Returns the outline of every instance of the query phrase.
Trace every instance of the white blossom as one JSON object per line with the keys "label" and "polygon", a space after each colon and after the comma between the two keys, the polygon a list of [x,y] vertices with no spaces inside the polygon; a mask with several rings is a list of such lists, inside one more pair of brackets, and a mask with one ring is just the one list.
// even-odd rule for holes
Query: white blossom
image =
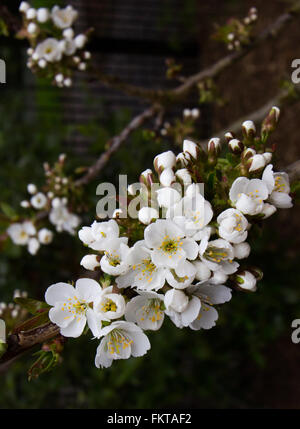
{"label": "white blossom", "polygon": [[47,198],[43,193],[39,192],[38,192],[31,198],[30,202],[32,206],[36,209],[42,209],[46,206],[47,202]]}
{"label": "white blossom", "polygon": [[[100,222],[94,221],[92,225],[89,227],[84,226],[79,230],[78,235],[80,240],[89,247],[94,250],[103,251],[106,249],[106,243],[110,240],[115,238],[119,238],[119,226],[115,220],[112,219],[108,221]],[[124,238],[123,237],[123,241],[127,243],[128,239]]]}
{"label": "white blossom", "polygon": [[175,154],[171,151],[166,151],[168,152],[164,152],[158,155],[154,158],[154,166],[156,171],[157,171],[162,168],[163,169],[169,168],[171,169],[175,166],[176,162],[176,158]]}
{"label": "white blossom", "polygon": [[198,157],[199,149],[197,145],[197,144],[190,140],[184,140],[183,143],[183,152],[187,152],[189,155],[195,159],[199,158]]}
{"label": "white blossom", "polygon": [[235,209],[227,209],[220,214],[217,219],[219,226],[219,230],[218,230],[220,237],[232,243],[240,243],[246,240],[248,234],[247,230],[248,222],[244,215],[239,211]]}
{"label": "white blossom", "polygon": [[129,247],[125,244],[123,240],[119,238],[115,238],[107,241],[106,243],[104,255],[101,259],[100,264],[102,271],[108,274],[113,275],[117,275],[124,274],[128,269],[128,261]]}
{"label": "white blossom", "polygon": [[212,305],[221,304],[230,301],[231,297],[231,290],[225,286],[221,285],[213,285],[208,282],[207,283],[199,284],[191,287],[189,292],[200,299],[201,303],[201,307],[199,312],[197,316],[189,325],[190,328],[194,330],[205,329],[210,329],[214,326],[216,321],[218,318],[218,314],[217,310]]}
{"label": "white blossom", "polygon": [[7,230],[7,233],[13,242],[18,245],[27,245],[30,238],[30,237],[35,235],[36,233],[36,229],[32,222],[26,221],[22,223],[15,223],[9,226]]}
{"label": "white blossom", "polygon": [[158,330],[162,325],[164,318],[163,301],[164,303],[164,295],[153,292],[146,292],[138,291],[139,295],[133,298],[127,303],[125,313],[125,319],[129,322],[135,323],[139,326],[144,330]]}
{"label": "white blossom", "polygon": [[259,214],[263,210],[264,202],[268,197],[268,190],[266,185],[264,181],[259,179],[249,179],[245,177],[238,177],[233,183],[230,190],[229,196],[232,203],[238,210],[244,214],[253,215]]}
{"label": "white blossom", "polygon": [[49,9],[45,8],[39,8],[37,11],[37,21],[41,23],[44,23],[48,21],[50,17],[50,14]]}
{"label": "white blossom", "polygon": [[165,295],[164,302],[166,308],[165,312],[170,318],[175,325],[180,328],[188,326],[195,320],[199,313],[201,306],[201,302],[198,297],[194,296],[190,299],[188,295],[187,295],[181,290],[172,289],[167,291]]}
{"label": "white blossom", "polygon": [[39,230],[38,234],[38,238],[40,243],[45,245],[51,243],[53,239],[53,232],[50,230],[46,228],[43,228]]}
{"label": "white blossom", "polygon": [[85,327],[86,323],[92,316],[92,309],[90,306],[101,293],[101,288],[98,282],[94,280],[86,278],[83,278],[76,281],[75,288],[71,285],[66,283],[56,283],[48,288],[45,295],[45,299],[48,304],[52,306],[49,312],[49,317],[51,321],[60,327],[61,334],[66,337],[79,337],[82,333]]}
{"label": "white blossom", "polygon": [[284,172],[280,172],[274,173],[272,163],[265,168],[262,178],[267,187],[269,195],[268,201],[274,206],[278,208],[291,208],[293,205],[292,200],[289,194],[290,190],[289,178],[288,174]]}
{"label": "white blossom", "polygon": [[256,285],[257,281],[255,277],[252,273],[248,271],[244,271],[244,272],[238,274],[236,278],[238,283],[238,287],[244,290],[248,290],[249,291],[254,292],[257,290],[257,286]]}
{"label": "white blossom", "polygon": [[113,361],[117,359],[128,359],[131,355],[135,357],[143,356],[150,348],[150,343],[147,337],[143,332],[141,328],[131,322],[120,321],[116,321],[105,327],[99,332],[99,337],[103,337],[97,349],[95,361],[96,367],[110,367]]}
{"label": "white blossom", "polygon": [[177,268],[179,262],[182,262],[186,259],[195,260],[198,252],[198,247],[195,241],[189,238],[186,238],[183,230],[170,220],[162,220],[160,219],[146,227],[144,234],[145,241],[148,248],[152,250],[151,255],[153,263],[157,266],[162,266],[172,268]]}
{"label": "white blossom", "polygon": [[47,61],[51,63],[60,61],[62,57],[62,53],[60,45],[58,40],[54,38],[48,38],[43,41],[37,45],[36,49],[36,53],[40,59],[43,58]]}
{"label": "white blossom", "polygon": [[29,238],[28,243],[28,248],[27,246],[28,251],[31,255],[35,255],[38,251],[40,247],[40,243],[37,238],[33,237],[31,238]]}
{"label": "white blossom", "polygon": [[71,27],[76,18],[77,18],[78,14],[76,10],[74,10],[72,6],[68,6],[62,9],[58,6],[54,6],[52,9],[51,17],[55,26],[61,29],[63,29]]}

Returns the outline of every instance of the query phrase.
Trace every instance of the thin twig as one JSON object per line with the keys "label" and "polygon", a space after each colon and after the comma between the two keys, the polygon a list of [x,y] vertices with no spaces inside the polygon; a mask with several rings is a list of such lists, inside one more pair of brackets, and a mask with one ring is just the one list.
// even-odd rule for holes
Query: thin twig
{"label": "thin twig", "polygon": [[108,144],[109,146],[108,148],[88,170],[86,174],[75,182],[75,186],[85,185],[95,178],[107,163],[110,158],[120,147],[127,139],[131,133],[137,129],[148,119],[154,116],[158,112],[160,111],[161,107],[157,105],[154,105],[135,117],[130,122],[123,130],[120,134],[112,138]]}

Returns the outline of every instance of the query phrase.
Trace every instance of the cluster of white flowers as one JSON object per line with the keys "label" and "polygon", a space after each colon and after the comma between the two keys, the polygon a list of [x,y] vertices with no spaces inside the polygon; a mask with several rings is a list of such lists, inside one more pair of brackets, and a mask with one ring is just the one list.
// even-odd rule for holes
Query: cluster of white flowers
{"label": "cluster of white flowers", "polygon": [[36,255],[39,249],[41,244],[45,245],[50,243],[52,241],[53,235],[52,231],[46,228],[41,228],[39,231],[31,221],[25,221],[21,223],[14,223],[9,226],[7,230],[7,233],[15,245],[26,246],[28,251],[31,255]]}
{"label": "cluster of white flowers", "polygon": [[[98,270],[105,274],[106,280],[100,284],[94,280],[84,278],[77,281],[75,287],[69,284],[60,283],[50,286],[46,293],[46,302],[52,306],[49,314],[51,321],[61,327],[61,334],[68,337],[78,337],[84,330],[86,322],[94,337],[101,338],[95,361],[97,367],[109,367],[114,359],[126,359],[131,356],[143,356],[151,346],[144,330],[160,330],[166,315],[179,328],[188,327],[194,330],[213,328],[218,318],[218,312],[215,306],[231,300],[231,290],[225,283],[240,290],[255,292],[257,280],[262,278],[261,270],[253,268],[242,269],[239,261],[248,257],[251,249],[247,241],[252,221],[267,218],[279,208],[288,208],[292,206],[288,176],[284,173],[274,173],[270,156],[265,156],[263,165],[259,162],[257,168],[251,168],[255,162],[256,153],[247,158],[242,152],[241,157],[248,166],[247,177],[241,176],[234,179],[229,185],[225,202],[226,208],[218,211],[201,193],[201,186],[194,181],[192,165],[196,165],[202,149],[194,142],[186,139],[183,144],[183,152],[176,156],[172,151],[162,153],[153,160],[156,173],[149,169],[143,172],[140,179],[149,185],[156,181],[161,185],[156,192],[157,207],[141,207],[138,213],[139,224],[133,228],[140,229],[140,240],[133,240],[119,217],[102,222],[94,221],[91,226],[84,226],[79,232],[79,239],[94,252],[83,257],[81,264],[86,270]],[[208,142],[208,157],[219,152],[221,140],[214,138]],[[255,132],[254,124],[247,120],[242,126],[249,139]],[[231,148],[233,136],[228,132],[226,138]],[[175,188],[174,184],[180,185],[183,195]]]}
{"label": "cluster of white flowers", "polygon": [[79,13],[71,5],[61,8],[58,6],[54,6],[51,11],[46,8],[35,9],[26,2],[21,2],[19,9],[23,13],[24,23],[31,46],[28,50],[28,67],[34,71],[41,74],[43,70],[47,71],[47,75],[52,74],[54,84],[60,87],[70,87],[72,84],[72,70],[78,70],[82,71],[86,70],[88,61],[91,59],[91,52],[83,50],[88,40],[85,34],[76,34],[72,27]]}
{"label": "cluster of white flowers", "polygon": [[252,7],[249,11],[247,16],[243,20],[243,22],[241,22],[234,20],[228,24],[232,27],[230,32],[227,35],[227,47],[230,51],[234,50],[238,50],[245,41],[245,35],[251,30],[251,26],[257,21],[258,17],[258,13],[256,8]]}
{"label": "cluster of white flowers", "polygon": [[[50,320],[60,327],[62,336],[77,337],[84,331],[86,323],[95,338],[101,338],[95,361],[97,367],[108,367],[116,359],[126,359],[131,356],[143,356],[150,348],[150,343],[144,331],[160,329],[166,316],[179,328],[189,327],[194,330],[213,328],[218,318],[218,312],[215,306],[231,300],[231,287],[241,290],[254,292],[263,273],[256,267],[241,267],[241,261],[249,256],[251,249],[248,240],[252,223],[268,218],[279,208],[291,208],[292,204],[288,175],[283,172],[273,172],[272,153],[266,150],[263,141],[266,132],[271,132],[279,117],[279,109],[274,106],[262,126],[262,141],[256,135],[256,129],[253,121],[244,121],[243,126],[244,144],[228,132],[225,136],[230,151],[235,158],[220,192],[223,199],[222,210],[212,196],[210,201],[205,199],[202,184],[196,182],[197,175],[206,168],[213,172],[221,150],[220,138],[211,138],[206,152],[193,141],[183,140],[183,151],[176,156],[172,151],[163,152],[154,158],[154,171],[148,169],[141,173],[140,180],[149,191],[154,184],[158,185],[150,197],[144,195],[143,202],[148,201],[148,205],[140,206],[137,215],[138,221],[122,220],[120,208],[114,214],[113,219],[93,223],[80,229],[78,238],[94,252],[83,257],[81,264],[86,270],[98,270],[104,274],[101,286],[97,281],[85,278],[78,280],[75,285],[60,283],[50,286],[46,293],[46,302],[52,307],[49,313]],[[131,197],[135,195],[135,185],[128,185],[128,193]],[[136,239],[131,236],[134,228]],[[225,186],[226,195],[222,194]]]}
{"label": "cluster of white flowers", "polygon": [[[36,255],[41,245],[48,245],[53,241],[54,233],[44,225],[44,221],[48,219],[50,224],[53,225],[58,233],[65,231],[72,235],[75,235],[75,230],[79,227],[81,220],[79,216],[71,212],[68,206],[68,197],[58,196],[66,190],[69,185],[69,181],[67,177],[62,177],[58,175],[57,169],[51,169],[47,163],[44,165],[46,177],[49,183],[46,186],[47,192],[39,191],[36,185],[32,183],[27,185],[27,191],[30,197],[20,203],[21,207],[30,211],[26,219],[21,222],[13,220],[11,224],[7,229],[7,234],[16,245],[27,246],[28,252],[32,255]],[[65,155],[61,154],[56,165],[61,172],[65,159]]]}

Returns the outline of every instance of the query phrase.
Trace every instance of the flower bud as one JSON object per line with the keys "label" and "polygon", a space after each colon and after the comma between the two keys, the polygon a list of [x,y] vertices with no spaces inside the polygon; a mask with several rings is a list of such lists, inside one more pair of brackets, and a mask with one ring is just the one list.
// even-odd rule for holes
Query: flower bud
{"label": "flower bud", "polygon": [[187,166],[191,160],[191,157],[189,153],[187,152],[182,152],[178,154],[176,158],[176,162],[179,162],[183,168],[184,167]]}
{"label": "flower bud", "polygon": [[100,263],[98,260],[98,256],[93,254],[91,254],[83,257],[80,263],[85,269],[93,271],[100,267]]}
{"label": "flower bud", "polygon": [[254,275],[249,271],[244,271],[235,275],[235,281],[236,285],[240,290],[244,290],[248,291],[255,292],[257,289],[256,285],[257,281]]}
{"label": "flower bud", "polygon": [[176,181],[176,178],[174,173],[172,169],[170,168],[166,168],[161,174],[159,179],[162,186],[167,186],[167,187],[171,186],[172,183]]}
{"label": "flower bud", "polygon": [[235,154],[240,154],[244,149],[244,145],[240,140],[236,139],[231,139],[228,144],[230,150]]}
{"label": "flower bud", "polygon": [[24,13],[27,12],[27,11],[30,7],[29,3],[24,1],[23,0],[20,4],[19,9],[19,11]]}
{"label": "flower bud", "polygon": [[253,138],[254,137],[256,132],[256,128],[254,122],[250,120],[246,120],[248,121],[243,122],[242,127],[244,135],[249,138]]}
{"label": "flower bud", "polygon": [[38,27],[35,23],[31,22],[33,23],[29,23],[29,25],[27,27],[27,31],[28,33],[33,35],[37,33],[38,29]]}
{"label": "flower bud", "polygon": [[274,214],[277,210],[277,208],[275,206],[268,203],[265,203],[261,212],[262,215],[263,213],[265,219],[269,217]]}
{"label": "flower bud", "polygon": [[249,270],[253,275],[256,279],[258,281],[262,280],[263,276],[263,273],[261,269],[257,267],[252,267],[250,268],[249,269]]}
{"label": "flower bud", "polygon": [[183,143],[183,152],[186,152],[195,159],[198,159],[199,153],[200,152],[199,149],[198,145],[190,140],[184,140]]}
{"label": "flower bud", "polygon": [[242,154],[242,159],[244,160],[248,160],[256,154],[256,151],[255,150],[251,148],[248,148],[244,150]]}
{"label": "flower bud", "polygon": [[227,132],[224,137],[225,137],[227,143],[229,143],[229,141],[235,138],[233,134],[231,132]]}
{"label": "flower bud", "polygon": [[274,106],[273,106],[267,117],[265,119],[262,124],[262,135],[267,134],[274,131],[279,120],[280,113],[280,109],[278,107]]}
{"label": "flower bud", "polygon": [[64,30],[63,33],[63,37],[68,40],[72,40],[74,36],[74,30],[72,28],[68,28]]}
{"label": "flower bud", "polygon": [[221,150],[220,138],[213,138],[209,140],[208,145],[208,151],[209,155],[214,157],[218,156]]}
{"label": "flower bud", "polygon": [[151,169],[146,169],[146,170],[142,172],[139,178],[140,183],[144,183],[147,187],[150,187],[154,182],[154,177],[153,173]]}
{"label": "flower bud", "polygon": [[78,34],[80,35],[76,36],[74,40],[76,47],[80,49],[83,48],[87,41],[87,37],[83,34]]}
{"label": "flower bud", "polygon": [[194,107],[191,111],[191,116],[195,119],[197,119],[199,117],[200,113],[199,109],[195,108]]}
{"label": "flower bud", "polygon": [[226,274],[221,270],[216,270],[218,271],[214,271],[212,276],[209,280],[209,283],[216,285],[225,284],[228,279],[228,275]]}
{"label": "flower bud", "polygon": [[175,154],[171,151],[167,151],[157,155],[154,159],[154,167],[157,172],[160,173],[165,169],[169,168],[170,169],[174,167],[176,163],[176,158]]}
{"label": "flower bud", "polygon": [[192,178],[189,172],[186,168],[184,168],[176,171],[176,177],[184,184],[191,184],[192,182]]}
{"label": "flower bud", "polygon": [[138,218],[140,222],[146,225],[150,224],[153,219],[155,219],[159,218],[159,214],[157,210],[153,208],[149,207],[143,207],[139,210],[138,214]]}
{"label": "flower bud", "polygon": [[204,262],[198,260],[194,262],[193,263],[193,264],[197,271],[195,276],[196,280],[201,281],[207,281],[211,276],[211,271]]}
{"label": "flower bud", "polygon": [[32,20],[35,19],[37,14],[35,9],[33,8],[29,8],[26,12],[26,17],[28,20]]}
{"label": "flower bud", "polygon": [[263,155],[263,156],[265,160],[266,165],[270,163],[272,159],[273,154],[270,152],[265,152]]}
{"label": "flower bud", "polygon": [[53,232],[50,230],[46,228],[42,228],[38,233],[38,238],[40,243],[45,245],[51,243],[53,238]]}
{"label": "flower bud", "polygon": [[30,205],[29,201],[25,200],[23,200],[22,202],[21,200],[20,206],[23,208],[29,208],[30,206]]}
{"label": "flower bud", "polygon": [[28,251],[31,255],[35,255],[38,251],[40,247],[40,245],[39,241],[35,238],[30,238],[28,242]]}
{"label": "flower bud", "polygon": [[33,195],[34,194],[37,192],[37,188],[35,184],[28,184],[27,189],[28,193]]}
{"label": "flower bud", "polygon": [[234,257],[238,259],[244,259],[248,257],[250,255],[251,249],[250,245],[246,242],[241,243],[235,244],[233,245],[234,249]]}
{"label": "flower bud", "polygon": [[260,154],[255,154],[254,156],[249,159],[248,164],[250,166],[249,168],[249,172],[255,172],[264,168],[266,164],[266,162],[264,156]]}
{"label": "flower bud", "polygon": [[189,301],[188,297],[183,291],[175,289],[170,289],[172,290],[167,291],[165,295],[164,300],[165,307],[169,310],[173,310],[180,313],[184,311],[187,308]]}
{"label": "flower bud", "polygon": [[39,8],[37,11],[37,21],[41,23],[43,23],[47,22],[50,17],[50,13],[48,9],[46,8]]}

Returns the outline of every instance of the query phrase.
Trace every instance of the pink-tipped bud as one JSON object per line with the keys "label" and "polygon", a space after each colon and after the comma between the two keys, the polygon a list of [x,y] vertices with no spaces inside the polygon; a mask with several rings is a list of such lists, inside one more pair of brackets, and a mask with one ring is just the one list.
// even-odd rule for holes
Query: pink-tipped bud
{"label": "pink-tipped bud", "polygon": [[279,120],[280,114],[280,110],[278,107],[274,106],[273,106],[271,110],[263,122],[262,127],[262,132],[263,134],[272,132],[274,131]]}

